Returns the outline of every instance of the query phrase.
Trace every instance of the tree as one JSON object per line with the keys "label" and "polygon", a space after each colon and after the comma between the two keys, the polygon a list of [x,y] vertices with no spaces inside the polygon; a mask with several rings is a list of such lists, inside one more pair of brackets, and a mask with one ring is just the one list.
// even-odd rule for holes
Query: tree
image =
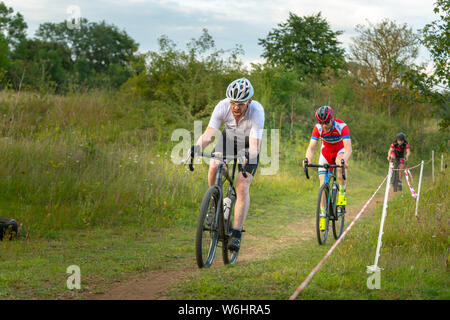
{"label": "tree", "polygon": [[40,25],[36,33],[36,37],[44,42],[59,43],[65,44],[69,47],[74,67],[74,71],[78,76],[78,82],[83,83],[93,82],[94,85],[101,85],[106,82],[115,87],[119,86],[127,80],[132,74],[127,68],[134,57],[139,45],[124,31],[120,31],[116,26],[107,24],[105,21],[98,23],[90,22],[86,19],[81,19],[79,29],[68,29],[65,22],[57,23],[45,23]]}
{"label": "tree", "polygon": [[8,7],[2,2],[0,2],[0,40],[1,36],[8,41],[9,49],[14,50],[18,44],[22,41],[26,39],[26,33],[27,25],[24,20],[23,16],[19,13],[14,14],[13,16],[14,10]]}
{"label": "tree", "polygon": [[339,47],[339,43],[337,38],[343,31],[332,31],[329,24],[325,19],[321,17],[321,13],[315,15],[300,17],[290,12],[287,22],[278,24],[278,28],[274,28],[265,39],[259,39],[259,44],[263,46],[264,50],[262,57],[266,58],[269,63],[273,65],[282,66],[289,70],[297,70],[301,79],[307,76],[321,78],[328,67],[334,70],[340,69],[344,62],[344,49]]}
{"label": "tree", "polygon": [[0,82],[2,79],[2,75],[8,67],[10,63],[9,55],[8,42],[1,33],[0,35]]}
{"label": "tree", "polygon": [[436,82],[441,82],[445,85],[447,90],[449,89],[450,81],[450,2],[447,0],[437,0],[435,3],[434,13],[440,14],[440,19],[426,25],[422,30],[423,34],[422,42],[429,50],[434,61]]}
{"label": "tree", "polygon": [[118,63],[122,65],[126,65],[138,48],[138,44],[124,31],[120,31],[115,25],[108,25],[104,20],[100,23],[90,22],[86,19],[81,19],[80,28],[68,29],[65,22],[56,24],[54,23],[45,23],[40,25],[36,33],[36,37],[44,41],[53,42],[65,42],[71,48],[73,60],[84,59],[89,62],[96,71],[106,71],[111,64]]}
{"label": "tree", "polygon": [[383,106],[387,106],[388,114],[391,115],[393,110],[393,101],[392,97],[394,89],[399,87],[401,83],[400,78],[400,74],[395,67],[395,65],[411,65],[418,54],[418,48],[419,46],[418,37],[407,24],[399,25],[392,21],[386,19],[381,22],[374,25],[369,22],[369,26],[357,25],[356,30],[360,35],[352,39],[354,43],[350,46],[351,58],[358,66],[358,76],[369,89],[372,93],[371,100]]}
{"label": "tree", "polygon": [[311,123],[305,120],[304,116],[310,114],[310,108],[315,104],[306,95],[307,90],[306,87],[313,81],[309,79],[308,81],[299,81],[297,73],[293,70],[287,70],[280,66],[269,66],[265,64],[252,64],[252,72],[249,77],[255,89],[257,95],[257,99],[264,107],[266,118],[265,126],[268,128],[275,128],[281,130],[281,135],[293,138],[297,135],[301,136],[305,129],[309,132]]}
{"label": "tree", "polygon": [[47,42],[36,39],[27,39],[20,43],[12,56],[13,60],[10,70],[10,76],[14,87],[18,88],[20,82],[31,87],[42,89],[47,89],[51,87],[58,91],[62,91],[67,84],[68,76],[73,67],[69,49],[65,43],[53,42]]}
{"label": "tree", "polygon": [[[187,44],[187,50],[178,49],[174,42],[164,35],[158,39],[159,45],[159,51],[149,51],[146,56],[145,72],[139,71],[122,86],[129,92],[143,96],[153,102],[149,107],[155,109],[155,114],[159,112],[156,108],[163,110],[170,110],[170,113],[164,112],[160,113],[162,118],[167,117],[166,121],[179,121],[186,124],[186,119],[200,118],[204,116],[209,116],[218,99],[225,96],[225,89],[232,80],[248,75],[240,69],[241,64],[238,58],[242,51],[240,47],[228,51],[216,48],[213,39],[205,28],[198,39],[191,39]],[[142,64],[138,63],[138,68],[142,69]],[[226,58],[225,53],[230,53]]]}
{"label": "tree", "polygon": [[11,53],[15,50],[18,45],[26,39],[26,33],[27,25],[24,20],[22,15],[19,13],[14,14],[14,10],[8,7],[2,2],[0,2],[0,83],[4,83],[4,79],[7,79],[6,75],[11,63]]}

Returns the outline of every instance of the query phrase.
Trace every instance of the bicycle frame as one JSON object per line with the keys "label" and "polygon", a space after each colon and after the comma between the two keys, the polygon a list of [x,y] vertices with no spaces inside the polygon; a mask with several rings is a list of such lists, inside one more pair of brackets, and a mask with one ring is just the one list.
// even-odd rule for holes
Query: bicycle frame
{"label": "bicycle frame", "polygon": [[[235,185],[234,184],[237,162],[237,158],[233,156],[233,165],[231,178],[229,172],[228,165],[226,162],[227,158],[223,158],[212,153],[200,153],[199,155],[203,157],[211,158],[220,161],[218,169],[216,173],[215,181],[215,185],[219,187],[221,191],[220,194],[221,198],[223,198],[223,193],[222,186],[225,181],[223,181],[223,176],[230,184],[228,192],[228,196],[233,190],[236,195]],[[247,177],[247,175],[243,170],[244,177]]]}
{"label": "bicycle frame", "polygon": [[[227,165],[223,162],[220,163],[216,175],[215,181],[215,185],[222,186],[225,181],[223,181],[223,176],[230,183],[229,192],[232,191],[236,192],[234,184],[235,175],[236,167],[236,161],[233,162],[232,176],[230,178],[229,171]],[[221,191],[221,195],[222,197],[222,193]]]}
{"label": "bicycle frame", "polygon": [[[240,156],[224,157],[220,154],[210,153],[203,153],[201,152],[197,155],[218,160],[219,162],[215,176],[214,184],[208,190],[202,202],[198,220],[196,240],[196,253],[197,263],[200,268],[210,266],[214,258],[218,242],[222,242],[222,254],[225,264],[233,264],[236,260],[238,256],[238,251],[230,251],[227,246],[229,240],[232,234],[232,224],[233,218],[229,216],[225,217],[224,213],[224,182],[229,181],[228,192],[228,196],[231,200],[230,214],[233,215],[232,211],[236,200],[236,190],[234,182],[236,171],[236,166],[240,163]],[[214,218],[206,228],[204,224],[205,217],[207,217],[205,204],[209,205],[211,194],[215,194],[215,211]],[[203,233],[206,231],[214,234],[209,246],[208,253],[205,261],[203,257]],[[237,172],[242,172],[243,176],[247,177],[244,166],[240,166]],[[189,166],[190,170],[195,170],[192,163],[194,156],[192,154]],[[233,161],[232,173],[230,175],[228,164]],[[208,202],[204,201],[209,198]]]}
{"label": "bicycle frame", "polygon": [[[199,156],[218,160],[220,163],[216,174],[214,187],[215,185],[219,190],[219,202],[220,204],[217,209],[215,223],[218,223],[219,216],[223,209],[223,182],[224,184],[223,178],[228,181],[230,185],[227,192],[227,196],[231,198],[232,195],[236,196],[236,191],[234,183],[236,170],[237,165],[239,160],[237,156],[233,156],[229,159],[220,155],[213,153],[205,153],[201,152],[197,155]],[[229,172],[227,160],[233,161],[233,166],[231,178]],[[244,178],[247,178],[247,174],[243,168],[239,171],[243,173]],[[223,237],[224,230],[221,227],[220,233],[220,237],[224,238]],[[190,170],[193,171],[194,170],[192,162],[189,165]]]}
{"label": "bicycle frame", "polygon": [[332,180],[336,180],[336,175],[334,173],[334,169],[332,172],[328,171],[325,174],[324,179],[324,183],[329,183],[330,176],[335,179]]}
{"label": "bicycle frame", "polygon": [[[330,193],[327,200],[328,204],[327,202],[328,207],[330,207],[330,203],[332,198],[333,184],[337,183],[336,182],[336,176],[334,168],[332,168],[332,171],[327,170],[324,177],[324,184],[329,184],[330,188]],[[332,216],[334,216],[334,207],[333,210],[331,212]]]}

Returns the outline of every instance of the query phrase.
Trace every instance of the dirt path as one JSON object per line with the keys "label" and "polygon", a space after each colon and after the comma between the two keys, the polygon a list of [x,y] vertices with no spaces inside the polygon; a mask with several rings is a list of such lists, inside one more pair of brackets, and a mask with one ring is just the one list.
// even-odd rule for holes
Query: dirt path
{"label": "dirt path", "polygon": [[[94,294],[90,293],[85,296],[86,299],[95,300],[148,300],[169,299],[165,296],[165,292],[172,283],[182,281],[191,275],[202,272],[193,263],[192,267],[186,267],[182,269],[166,271],[152,271],[145,276],[125,281],[110,288],[108,292],[104,294]],[[274,249],[281,249],[295,243],[315,238],[315,218],[309,217],[305,217],[298,223],[290,224],[284,227],[286,231],[275,242],[273,238],[261,235],[245,234],[245,249],[240,254],[238,263],[243,263],[268,258],[274,251]],[[363,205],[349,207],[346,216],[346,225],[347,227],[361,209]],[[369,205],[365,212],[365,215],[374,213],[374,208],[376,204],[383,201],[383,195],[380,191]],[[221,252],[217,251],[214,265],[223,265],[221,258]]]}

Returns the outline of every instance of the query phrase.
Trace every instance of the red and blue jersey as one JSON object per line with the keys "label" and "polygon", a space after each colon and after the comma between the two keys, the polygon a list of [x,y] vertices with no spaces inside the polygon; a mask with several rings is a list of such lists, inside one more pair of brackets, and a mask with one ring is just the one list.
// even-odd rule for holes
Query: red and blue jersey
{"label": "red and blue jersey", "polygon": [[324,148],[329,153],[336,153],[340,151],[344,147],[343,140],[346,139],[350,139],[349,129],[346,123],[339,119],[334,119],[332,129],[328,132],[324,132],[320,124],[316,124],[312,132],[312,136],[311,138],[315,140],[319,140],[319,138],[322,138],[322,152]]}

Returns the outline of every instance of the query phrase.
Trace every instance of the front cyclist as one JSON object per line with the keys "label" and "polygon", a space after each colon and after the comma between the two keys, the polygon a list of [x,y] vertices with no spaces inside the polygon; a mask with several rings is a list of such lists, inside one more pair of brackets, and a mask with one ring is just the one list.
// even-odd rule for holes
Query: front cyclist
{"label": "front cyclist", "polygon": [[[192,148],[197,153],[211,143],[218,133],[222,123],[226,124],[221,136],[213,151],[233,156],[234,150],[234,138],[237,137],[237,142],[238,154],[243,155],[246,160],[242,165],[247,173],[247,179],[239,172],[236,182],[236,193],[235,216],[231,241],[227,244],[229,249],[235,251],[239,251],[243,225],[249,209],[250,203],[249,188],[258,165],[260,149],[265,119],[264,110],[260,103],[251,99],[253,95],[254,90],[249,80],[245,78],[241,78],[234,81],[229,85],[226,91],[226,98],[218,103],[214,109],[208,127]],[[208,179],[209,186],[214,185],[216,173],[220,162],[211,158]]]}
{"label": "front cyclist", "polygon": [[[342,158],[345,162],[344,167],[348,169],[348,161],[351,155],[352,151],[351,141],[348,126],[340,119],[334,118],[331,106],[321,106],[316,111],[315,116],[317,123],[312,132],[312,136],[305,157],[311,163],[318,140],[322,139],[321,151],[319,161],[319,165],[328,164],[332,165],[337,163],[340,164]],[[342,170],[338,170],[337,174],[339,189],[338,201],[337,205],[344,206],[348,203],[345,194],[346,188],[345,181],[342,176]],[[321,217],[319,225],[320,230],[324,232],[326,225],[326,205],[323,198],[321,208]],[[318,172],[321,186],[324,182],[325,169],[319,168]]]}

